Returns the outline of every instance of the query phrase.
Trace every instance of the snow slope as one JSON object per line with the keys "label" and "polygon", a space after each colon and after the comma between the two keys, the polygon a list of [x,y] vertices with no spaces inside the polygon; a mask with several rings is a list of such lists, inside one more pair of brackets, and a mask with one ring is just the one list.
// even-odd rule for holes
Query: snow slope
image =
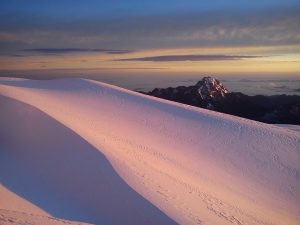
{"label": "snow slope", "polygon": [[295,131],[300,132],[300,125],[296,125],[286,124],[278,124],[274,125],[277,126],[288,129]]}
{"label": "snow slope", "polygon": [[68,221],[55,218],[49,216],[37,215],[31,213],[27,213],[15,211],[6,210],[0,209],[0,224],[3,225],[22,225],[26,224],[27,225],[64,225],[68,224],[73,225],[89,225],[86,223],[81,223],[72,221]]}
{"label": "snow slope", "polygon": [[[70,130],[50,117],[33,107],[0,95],[0,106],[1,110],[0,127],[1,152],[0,163],[0,175],[2,188],[0,184],[0,208],[39,215],[47,216],[52,215],[56,217],[72,220],[83,221],[99,224],[147,224],[148,220],[152,224],[173,224],[166,216],[130,188],[118,175],[104,156],[96,149]],[[117,215],[110,212],[118,212]]]}
{"label": "snow slope", "polygon": [[[5,96],[1,98],[0,125],[1,154],[0,171],[1,183],[5,191],[0,193],[0,202],[8,202],[7,191],[15,193],[23,201],[30,201],[32,207],[56,217],[100,224],[172,224],[176,222],[180,224],[299,224],[300,216],[300,133],[295,131],[155,98],[94,81],[79,79],[64,79],[48,81],[37,81],[20,79],[0,78],[0,95]],[[12,210],[25,211],[17,205]]]}

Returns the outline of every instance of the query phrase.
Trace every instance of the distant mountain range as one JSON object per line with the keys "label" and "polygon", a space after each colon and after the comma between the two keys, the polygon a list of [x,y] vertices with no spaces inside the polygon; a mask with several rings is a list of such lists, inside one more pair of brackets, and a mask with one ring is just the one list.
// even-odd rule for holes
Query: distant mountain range
{"label": "distant mountain range", "polygon": [[205,77],[193,86],[183,86],[163,88],[156,88],[149,92],[142,92],[145,94],[173,101],[212,110],[233,115],[271,124],[293,124],[300,125],[300,96],[296,95],[284,95],[262,96],[264,95],[249,96],[239,92],[229,92],[227,88],[222,83],[216,79],[211,77]]}

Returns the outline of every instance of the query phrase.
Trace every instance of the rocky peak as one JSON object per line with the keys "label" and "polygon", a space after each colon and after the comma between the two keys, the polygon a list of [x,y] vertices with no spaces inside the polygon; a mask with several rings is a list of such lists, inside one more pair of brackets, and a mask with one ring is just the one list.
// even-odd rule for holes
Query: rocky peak
{"label": "rocky peak", "polygon": [[220,81],[211,77],[205,77],[194,85],[188,86],[184,86],[155,89],[147,93],[149,95],[181,103],[208,109],[229,114],[263,122],[270,123],[295,124],[300,125],[300,96],[296,95],[291,96],[287,95],[263,96],[248,96],[244,94],[235,92],[229,92]]}
{"label": "rocky peak", "polygon": [[220,102],[226,99],[229,94],[228,90],[224,87],[222,83],[216,79],[211,77],[205,77],[194,85],[190,86],[181,86],[177,87],[159,88],[161,89],[156,88],[152,91],[147,94],[166,99],[180,102],[188,104],[200,106],[206,108],[212,109]]}
{"label": "rocky peak", "polygon": [[196,86],[198,90],[198,92],[201,98],[204,100],[220,98],[226,97],[225,96],[228,92],[228,90],[224,87],[222,83],[216,79],[211,77],[204,77],[201,81],[197,82]]}

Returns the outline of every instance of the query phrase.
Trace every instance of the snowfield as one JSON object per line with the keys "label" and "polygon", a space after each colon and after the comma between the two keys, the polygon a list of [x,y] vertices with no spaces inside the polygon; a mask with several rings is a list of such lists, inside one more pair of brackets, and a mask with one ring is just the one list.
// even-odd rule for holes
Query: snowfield
{"label": "snowfield", "polygon": [[[98,224],[126,224],[130,225],[153,224],[284,224],[300,224],[300,131],[265,124],[151,97],[99,82],[81,79],[62,79],[47,81],[38,81],[0,77],[0,224],[22,224],[13,221],[32,220],[31,224],[59,224],[49,217]],[[12,222],[7,222],[10,216]]]}
{"label": "snowfield", "polygon": [[15,211],[12,211],[0,209],[0,224],[3,225],[31,225],[45,225],[43,224],[52,225],[67,225],[65,224],[74,225],[88,225],[87,223],[83,223],[70,221],[63,220],[47,216],[38,215],[34,215],[34,214]]}

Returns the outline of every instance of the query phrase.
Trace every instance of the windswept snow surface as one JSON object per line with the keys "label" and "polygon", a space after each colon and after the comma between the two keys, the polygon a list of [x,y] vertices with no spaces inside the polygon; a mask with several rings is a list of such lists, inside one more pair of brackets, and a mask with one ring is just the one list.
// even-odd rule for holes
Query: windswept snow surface
{"label": "windswept snow surface", "polygon": [[296,125],[284,124],[278,124],[274,125],[276,126],[288,129],[295,131],[300,132],[300,125]]}
{"label": "windswept snow surface", "polygon": [[1,180],[0,193],[0,208],[13,210],[48,214],[59,218],[101,224],[202,224],[300,224],[300,133],[295,131],[176,103],[144,95],[95,81],[79,79],[65,79],[46,81],[0,78],[1,107],[0,116],[0,176]]}
{"label": "windswept snow surface", "polygon": [[[43,215],[40,220],[50,215],[60,218],[89,222],[99,224],[147,224],[149,220],[153,224],[172,224],[171,220],[147,201],[131,189],[119,176],[114,170],[103,154],[69,129],[35,108],[15,100],[0,95],[1,118],[0,123],[1,150],[0,165],[0,174],[1,182],[4,186],[0,187],[0,208],[38,215]],[[40,224],[48,224],[48,220]]]}
{"label": "windswept snow surface", "polygon": [[86,223],[82,223],[71,221],[63,220],[55,218],[48,216],[40,215],[36,215],[31,213],[27,213],[15,211],[6,210],[0,209],[0,224],[3,225],[89,225]]}

